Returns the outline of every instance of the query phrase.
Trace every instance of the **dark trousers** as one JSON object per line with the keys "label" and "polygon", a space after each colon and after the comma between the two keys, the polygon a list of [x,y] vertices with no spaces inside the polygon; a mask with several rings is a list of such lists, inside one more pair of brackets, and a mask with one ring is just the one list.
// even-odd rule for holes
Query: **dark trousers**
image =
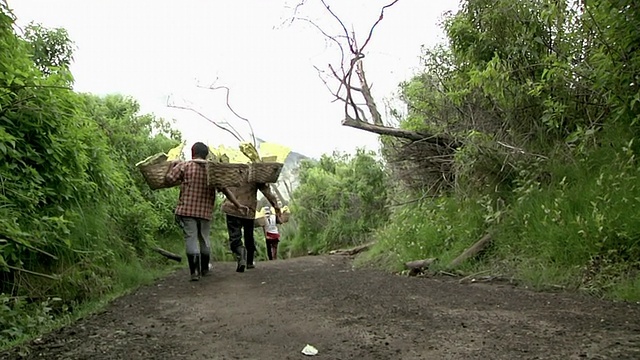
{"label": "dark trousers", "polygon": [[271,239],[266,239],[266,246],[268,258],[269,260],[273,260],[277,259],[277,249],[279,240]]}
{"label": "dark trousers", "polygon": [[237,217],[230,215],[226,215],[226,219],[229,238],[229,243],[231,251],[235,254],[239,254],[237,249],[243,245],[242,238],[243,232],[244,230],[244,245],[247,251],[247,263],[252,265],[254,256],[256,249],[254,235],[254,219],[246,219]]}

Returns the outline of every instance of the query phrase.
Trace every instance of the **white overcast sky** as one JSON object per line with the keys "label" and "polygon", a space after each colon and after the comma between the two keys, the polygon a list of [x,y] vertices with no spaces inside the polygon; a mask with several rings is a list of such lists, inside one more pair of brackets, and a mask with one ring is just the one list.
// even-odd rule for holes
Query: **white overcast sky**
{"label": "white overcast sky", "polygon": [[[176,127],[181,130],[189,145],[196,141],[232,145],[237,142],[230,136],[191,112],[166,107],[170,94],[178,105],[190,104],[212,119],[229,121],[249,140],[249,129],[226,109],[224,92],[199,89],[196,84],[207,85],[217,79],[217,84],[231,87],[230,105],[242,116],[251,120],[257,137],[286,145],[303,154],[314,157],[337,150],[352,151],[357,147],[378,148],[376,135],[340,126],[344,105],[332,102],[333,98],[318,76],[314,65],[326,70],[328,63],[337,64],[339,60],[335,47],[329,47],[322,34],[305,22],[282,23],[293,16],[293,7],[299,0],[55,0],[8,0],[21,27],[32,21],[51,27],[65,27],[77,47],[72,67],[76,90],[98,94],[118,93],[133,96],[141,105],[142,111],[177,120]],[[393,97],[399,83],[408,79],[420,69],[421,45],[432,46],[445,40],[439,24],[444,11],[458,9],[458,0],[401,0],[385,12],[385,18],[377,27],[366,53],[365,70],[382,111],[384,99]],[[388,0],[326,0],[331,7],[362,40]],[[339,34],[339,27],[317,0],[306,0],[306,4],[298,9],[298,16],[311,19],[331,34]]]}

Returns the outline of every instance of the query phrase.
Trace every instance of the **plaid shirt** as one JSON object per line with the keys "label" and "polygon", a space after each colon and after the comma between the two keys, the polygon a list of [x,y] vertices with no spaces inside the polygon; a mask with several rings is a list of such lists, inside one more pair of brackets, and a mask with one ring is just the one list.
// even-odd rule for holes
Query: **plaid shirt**
{"label": "plaid shirt", "polygon": [[207,220],[211,220],[215,201],[216,189],[207,185],[207,173],[205,164],[189,161],[178,162],[166,175],[166,181],[171,184],[180,184],[180,193],[177,207],[174,214],[181,216],[199,218]]}
{"label": "plaid shirt", "polygon": [[233,205],[228,199],[222,204],[221,209],[226,214],[240,218],[249,219],[254,219],[257,205],[257,191],[259,190],[266,196],[267,194],[271,195],[269,186],[265,184],[247,183],[239,187],[228,188],[235,196],[237,200],[241,205],[245,205],[249,208],[249,212],[245,213]]}

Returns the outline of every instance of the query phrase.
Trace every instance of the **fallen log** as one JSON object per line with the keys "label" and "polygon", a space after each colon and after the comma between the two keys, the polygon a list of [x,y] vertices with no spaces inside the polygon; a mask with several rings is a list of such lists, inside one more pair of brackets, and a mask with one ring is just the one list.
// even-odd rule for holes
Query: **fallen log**
{"label": "fallen log", "polygon": [[374,243],[368,243],[366,244],[360,245],[349,249],[345,249],[333,250],[328,253],[331,255],[344,255],[351,256],[368,250]]}
{"label": "fallen log", "polygon": [[429,268],[430,265],[434,263],[437,259],[435,258],[426,258],[428,259],[417,260],[411,261],[404,264],[407,270],[408,268],[409,272],[408,276],[414,276],[418,275],[422,273]]}
{"label": "fallen log", "polygon": [[448,148],[457,148],[462,145],[453,139],[443,135],[429,134],[415,132],[413,131],[379,125],[373,124],[347,116],[342,122],[342,126],[351,127],[357,129],[382,135],[386,135],[394,137],[407,139],[413,141],[420,141],[429,143]]}
{"label": "fallen log", "polygon": [[50,275],[37,272],[13,266],[6,264],[4,266],[12,270],[29,274],[36,276],[42,277],[53,280],[60,280],[60,277],[56,275]]}
{"label": "fallen log", "polygon": [[453,260],[448,266],[447,268],[450,269],[454,268],[458,266],[463,262],[468,259],[477,256],[481,252],[491,243],[492,239],[491,234],[486,234],[478,241]]}
{"label": "fallen log", "polygon": [[181,256],[163,249],[158,247],[157,246],[154,250],[171,260],[178,261],[176,262],[180,262],[182,261],[182,257]]}
{"label": "fallen log", "polygon": [[410,270],[415,269],[422,269],[427,268],[436,261],[436,258],[427,258],[429,259],[416,260],[405,263],[405,267]]}

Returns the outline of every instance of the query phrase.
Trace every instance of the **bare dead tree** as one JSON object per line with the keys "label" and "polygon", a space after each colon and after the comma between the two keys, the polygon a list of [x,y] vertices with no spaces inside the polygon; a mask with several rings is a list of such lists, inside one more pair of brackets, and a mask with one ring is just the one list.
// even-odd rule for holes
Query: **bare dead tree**
{"label": "bare dead tree", "polygon": [[[335,44],[339,52],[339,64],[328,64],[327,69],[315,68],[321,80],[334,97],[333,101],[344,104],[344,115],[342,125],[382,135],[382,140],[385,145],[382,149],[389,168],[395,177],[424,196],[430,196],[454,189],[459,181],[471,177],[483,183],[506,178],[512,172],[506,164],[512,159],[523,157],[542,159],[542,155],[530,154],[523,149],[507,144],[507,140],[482,144],[475,144],[483,154],[482,158],[487,159],[487,164],[481,166],[479,162],[473,164],[473,174],[457,165],[454,156],[456,150],[466,144],[458,139],[462,129],[451,127],[450,118],[469,117],[475,130],[493,132],[481,126],[483,118],[479,119],[477,124],[472,104],[466,104],[470,109],[466,110],[453,103],[439,103],[434,105],[442,108],[431,114],[425,114],[425,122],[435,129],[448,129],[439,133],[428,133],[430,130],[412,131],[385,124],[372,93],[372,85],[366,75],[364,63],[365,51],[372,40],[376,28],[384,19],[385,11],[397,4],[399,0],[390,0],[388,4],[381,7],[378,18],[373,22],[364,39],[358,39],[354,31],[349,31],[345,23],[329,5],[326,0],[298,0],[295,19],[309,24],[320,32],[329,44]],[[338,29],[336,35],[309,19],[300,18],[297,14],[300,7],[313,1],[320,3]],[[425,79],[442,85],[444,80],[438,77],[443,73],[435,72],[435,79]],[[495,159],[501,159],[502,166],[494,170]]]}
{"label": "bare dead tree", "polygon": [[[378,18],[374,21],[361,45],[354,31],[349,31],[343,20],[336,13],[325,0],[318,0],[339,26],[340,34],[332,35],[313,21],[305,18],[295,16],[293,20],[301,21],[309,24],[316,29],[330,42],[336,45],[340,53],[340,61],[338,65],[328,64],[328,71],[322,70],[316,67],[319,77],[335,98],[334,100],[344,103],[344,117],[342,125],[378,134],[405,139],[412,141],[421,141],[454,148],[460,145],[453,139],[443,134],[430,134],[385,126],[382,116],[378,108],[371,90],[372,86],[367,78],[364,66],[365,50],[372,40],[376,28],[384,18],[386,11],[400,1],[394,0],[381,7]],[[308,0],[299,2],[295,7],[296,15],[299,8],[304,5]],[[327,74],[332,79],[337,82],[337,86],[332,86],[326,78]]]}
{"label": "bare dead tree", "polygon": [[[329,5],[326,0],[314,0],[319,2],[337,25],[338,31],[334,34],[309,19],[297,17],[295,19],[311,25],[331,44],[336,45],[339,52],[339,62],[335,64],[328,64],[327,69],[315,68],[321,80],[334,97],[333,102],[341,102],[344,106],[344,117],[341,123],[345,126],[386,136],[384,152],[390,167],[395,176],[408,187],[432,196],[453,187],[455,179],[453,164],[453,157],[455,150],[462,145],[453,137],[447,134],[437,134],[408,130],[386,125],[373,95],[372,84],[367,77],[364,64],[365,52],[372,40],[375,30],[384,18],[386,11],[397,4],[400,0],[392,0],[380,8],[380,12],[363,39],[358,40],[355,31],[348,31],[345,23]],[[296,14],[301,6],[313,0],[301,0],[296,7]]]}

